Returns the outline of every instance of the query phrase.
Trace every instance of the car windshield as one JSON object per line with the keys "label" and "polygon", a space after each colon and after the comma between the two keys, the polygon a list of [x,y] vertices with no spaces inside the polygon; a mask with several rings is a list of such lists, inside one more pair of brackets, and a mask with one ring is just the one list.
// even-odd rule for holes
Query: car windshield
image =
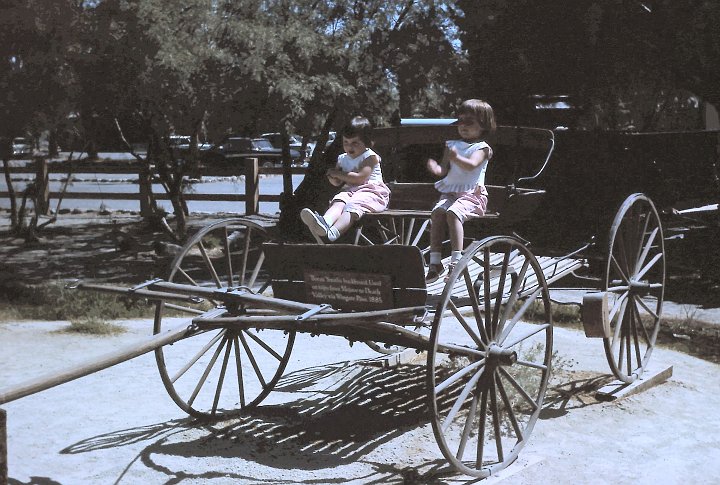
{"label": "car windshield", "polygon": [[16,144],[27,144],[27,140],[24,138],[18,137],[13,139],[13,143]]}

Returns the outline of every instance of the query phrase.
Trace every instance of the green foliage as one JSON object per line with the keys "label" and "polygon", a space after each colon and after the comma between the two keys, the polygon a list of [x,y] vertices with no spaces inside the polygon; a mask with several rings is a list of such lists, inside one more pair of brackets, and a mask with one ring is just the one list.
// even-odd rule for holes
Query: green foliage
{"label": "green foliage", "polygon": [[94,318],[85,318],[71,321],[69,325],[60,330],[61,333],[77,333],[91,335],[99,335],[104,336],[115,335],[126,332],[125,328],[119,325],[110,323],[101,319],[92,317]]}
{"label": "green foliage", "polygon": [[0,314],[0,320],[28,319],[33,320],[107,320],[129,318],[152,317],[152,308],[141,301],[126,299],[114,295],[101,293],[66,289],[60,281],[46,285],[38,286],[24,286],[4,288],[0,297],[3,310]]}

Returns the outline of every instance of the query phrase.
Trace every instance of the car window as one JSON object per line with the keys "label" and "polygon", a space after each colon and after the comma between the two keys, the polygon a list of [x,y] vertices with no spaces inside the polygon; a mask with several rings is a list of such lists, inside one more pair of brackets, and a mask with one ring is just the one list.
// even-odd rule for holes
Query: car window
{"label": "car window", "polygon": [[267,150],[272,149],[274,148],[270,141],[266,139],[253,139],[253,144],[256,149],[263,150]]}
{"label": "car window", "polygon": [[247,151],[251,150],[251,143],[249,139],[241,138],[232,138],[227,141],[226,145],[230,150],[235,151]]}

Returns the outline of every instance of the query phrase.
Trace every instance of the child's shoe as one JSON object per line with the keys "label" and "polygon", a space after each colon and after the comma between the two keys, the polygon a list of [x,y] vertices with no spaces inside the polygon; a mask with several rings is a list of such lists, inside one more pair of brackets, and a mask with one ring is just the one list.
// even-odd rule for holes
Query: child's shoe
{"label": "child's shoe", "polygon": [[308,208],[303,208],[300,213],[301,220],[307,225],[313,234],[322,237],[327,237],[330,227],[322,216]]}
{"label": "child's shoe", "polygon": [[428,267],[428,271],[425,277],[425,283],[432,283],[436,281],[444,274],[445,270],[445,266],[442,263],[438,264],[430,264]]}
{"label": "child's shoe", "polygon": [[452,273],[455,268],[456,264],[457,266],[457,261],[450,261],[448,264],[447,269],[447,273],[445,276],[444,281],[447,282],[449,281],[451,273]]}

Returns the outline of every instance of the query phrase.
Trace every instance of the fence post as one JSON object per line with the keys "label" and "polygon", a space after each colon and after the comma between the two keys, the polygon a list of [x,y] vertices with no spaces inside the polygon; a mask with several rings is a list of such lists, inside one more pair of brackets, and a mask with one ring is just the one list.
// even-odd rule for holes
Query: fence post
{"label": "fence post", "polygon": [[247,158],[244,165],[245,183],[246,209],[245,211],[246,215],[251,215],[259,213],[259,181],[258,158]]}
{"label": "fence post", "polygon": [[0,408],[0,484],[8,484],[8,469],[7,454],[8,450],[7,445],[7,430],[6,411]]}
{"label": "fence post", "polygon": [[138,171],[139,194],[140,208],[140,213],[142,217],[149,217],[154,214],[151,196],[152,191],[151,184],[151,178],[150,171],[147,166],[141,165]]}
{"label": "fence post", "polygon": [[45,158],[40,156],[41,157],[35,157],[36,173],[36,189],[37,189],[35,202],[36,206],[36,213],[39,215],[48,215],[49,209],[49,177],[47,161]]}

